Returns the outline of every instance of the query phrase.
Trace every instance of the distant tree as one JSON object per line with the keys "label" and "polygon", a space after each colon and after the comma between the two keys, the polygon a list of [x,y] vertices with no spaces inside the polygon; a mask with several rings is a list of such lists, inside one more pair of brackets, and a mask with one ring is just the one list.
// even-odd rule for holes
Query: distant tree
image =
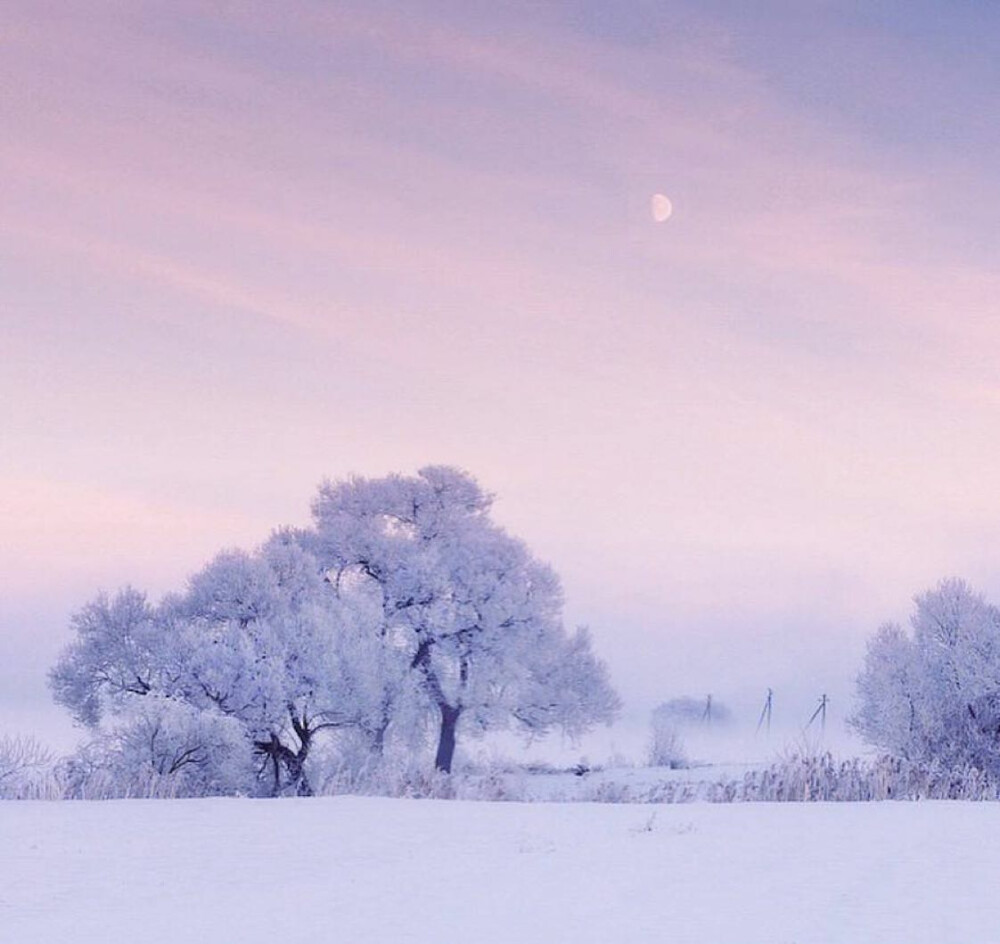
{"label": "distant tree", "polygon": [[394,723],[398,693],[416,689],[436,719],[435,766],[450,772],[460,725],[472,734],[512,725],[538,735],[556,726],[574,735],[599,722],[610,722],[620,706],[603,665],[594,657],[586,631],[567,636],[561,622],[562,594],[555,572],[532,557],[525,546],[488,519],[492,499],[469,475],[449,467],[426,467],[414,477],[357,478],[323,485],[313,506],[315,529],[301,536],[340,593],[357,594],[362,588],[380,602],[380,634],[392,653],[402,656],[406,675],[395,674],[383,693],[383,725]]}
{"label": "distant tree", "polygon": [[700,697],[682,696],[663,702],[653,710],[651,718],[651,738],[649,752],[649,762],[652,766],[685,767],[688,762],[684,740],[684,731],[698,726],[730,724],[733,715],[727,706],[711,696]]}
{"label": "distant tree", "polygon": [[911,635],[895,624],[883,625],[869,642],[863,667],[857,679],[857,707],[849,722],[865,740],[895,756],[918,762],[938,762],[955,767],[969,765],[1000,774],[1000,611],[959,579],[942,580],[938,587],[916,597]]}
{"label": "distant tree", "polygon": [[663,720],[682,726],[708,723],[717,724],[729,724],[732,720],[732,712],[725,704],[709,695],[701,697],[687,696],[676,697],[660,704],[654,711],[654,715]]}

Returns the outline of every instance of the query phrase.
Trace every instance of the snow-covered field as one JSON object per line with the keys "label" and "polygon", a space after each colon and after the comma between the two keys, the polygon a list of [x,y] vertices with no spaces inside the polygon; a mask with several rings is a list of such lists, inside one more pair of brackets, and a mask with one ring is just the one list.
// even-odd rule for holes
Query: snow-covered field
{"label": "snow-covered field", "polygon": [[18,944],[103,944],[119,941],[153,944],[314,944],[318,942],[460,944],[671,942],[698,944],[805,944],[809,942],[987,944],[999,942],[1000,807],[986,803],[755,804],[666,806],[485,803],[343,797],[276,801],[227,799],[0,803],[0,939]]}

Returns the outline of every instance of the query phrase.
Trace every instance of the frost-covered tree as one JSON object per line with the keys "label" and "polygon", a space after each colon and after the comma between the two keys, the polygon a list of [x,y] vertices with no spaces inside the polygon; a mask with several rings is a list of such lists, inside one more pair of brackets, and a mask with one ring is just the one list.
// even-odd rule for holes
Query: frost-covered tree
{"label": "frost-covered tree", "polygon": [[113,597],[101,595],[72,618],[77,636],[50,674],[55,697],[81,722],[103,735],[102,743],[112,748],[117,770],[145,771],[209,785],[212,791],[231,792],[240,753],[232,732],[240,731],[246,749],[260,758],[258,788],[275,795],[289,789],[304,795],[311,791],[305,766],[318,735],[328,729],[364,723],[372,711],[364,640],[371,635],[356,612],[330,593],[315,562],[295,543],[279,532],[259,553],[223,552],[190,580],[187,590],[152,606],[141,593],[128,587]]}
{"label": "frost-covered tree", "polygon": [[709,695],[705,697],[683,696],[672,698],[658,705],[654,711],[654,717],[677,726],[686,726],[708,724],[726,725],[732,723],[732,712],[725,704]]}
{"label": "frost-covered tree", "polygon": [[911,635],[895,624],[884,624],[869,642],[863,667],[857,681],[857,707],[850,723],[869,742],[894,755],[918,762],[938,762],[951,766],[970,765],[996,773],[1000,771],[1000,612],[961,580],[949,579],[916,598]]}
{"label": "frost-covered tree", "polygon": [[383,685],[380,718],[383,732],[400,721],[399,702],[416,691],[436,730],[435,767],[450,772],[459,726],[473,734],[511,725],[537,735],[557,726],[573,734],[614,717],[619,703],[584,631],[568,636],[561,623],[562,595],[556,574],[488,518],[492,499],[469,475],[449,467],[426,467],[414,477],[356,478],[322,485],[313,506],[315,528],[300,538],[318,559],[337,595],[367,594],[379,611],[379,635],[393,664],[389,684]]}

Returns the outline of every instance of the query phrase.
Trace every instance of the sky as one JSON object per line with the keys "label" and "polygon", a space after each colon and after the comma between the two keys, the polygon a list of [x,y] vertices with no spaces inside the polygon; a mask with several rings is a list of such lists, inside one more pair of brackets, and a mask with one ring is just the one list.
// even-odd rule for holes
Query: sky
{"label": "sky", "polygon": [[[0,732],[37,732],[61,745],[75,736],[46,690],[45,673],[69,638],[69,616],[101,590],[133,583],[156,597],[180,585],[221,547],[253,546],[282,524],[304,525],[319,481],[450,463],[468,470],[496,495],[495,518],[556,568],[565,586],[567,624],[588,624],[635,726],[660,699],[708,692],[753,715],[769,686],[785,719],[804,724],[823,691],[842,724],[867,637],[884,619],[907,620],[914,594],[953,574],[999,599],[1000,475],[1000,9],[976,2],[522,2],[245,2],[7,0],[0,32]],[[655,221],[650,199],[659,192],[672,202],[670,219]]]}

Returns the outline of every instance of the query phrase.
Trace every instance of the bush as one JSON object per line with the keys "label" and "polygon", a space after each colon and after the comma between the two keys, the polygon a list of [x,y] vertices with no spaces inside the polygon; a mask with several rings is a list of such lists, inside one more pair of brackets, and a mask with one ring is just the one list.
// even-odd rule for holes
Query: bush
{"label": "bush", "polygon": [[662,766],[674,769],[688,767],[688,761],[680,731],[674,723],[654,712],[652,727],[652,736],[649,752],[649,766]]}
{"label": "bush", "polygon": [[57,772],[65,797],[77,799],[98,799],[136,797],[185,797],[250,793],[259,782],[253,771],[251,748],[235,720],[198,711],[181,702],[151,696],[142,701],[124,722],[109,733],[99,735],[83,745],[58,765]]}

